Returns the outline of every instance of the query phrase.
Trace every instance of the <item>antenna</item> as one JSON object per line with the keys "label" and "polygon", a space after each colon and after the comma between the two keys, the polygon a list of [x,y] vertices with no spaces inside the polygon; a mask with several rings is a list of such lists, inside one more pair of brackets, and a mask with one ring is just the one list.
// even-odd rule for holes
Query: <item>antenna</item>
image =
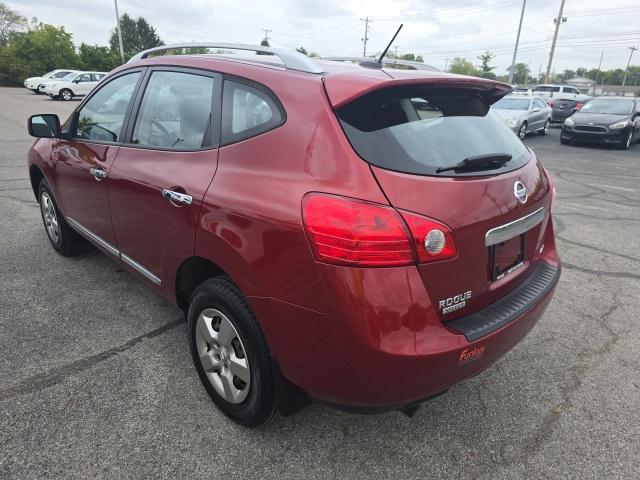
{"label": "antenna", "polygon": [[383,59],[399,33],[403,26],[403,24],[400,24],[400,25],[393,37],[376,62],[377,63],[381,65]]}

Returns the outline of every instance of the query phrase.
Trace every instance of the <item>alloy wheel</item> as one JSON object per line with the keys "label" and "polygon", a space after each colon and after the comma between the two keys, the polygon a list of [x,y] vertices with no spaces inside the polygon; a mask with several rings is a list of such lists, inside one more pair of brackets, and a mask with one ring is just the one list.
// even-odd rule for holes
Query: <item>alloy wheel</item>
{"label": "alloy wheel", "polygon": [[523,123],[520,128],[518,134],[518,135],[520,139],[524,139],[526,137],[527,127],[526,123]]}
{"label": "alloy wheel", "polygon": [[41,210],[47,233],[52,242],[56,244],[60,241],[60,228],[56,212],[51,198],[47,192],[42,192],[40,202]]}
{"label": "alloy wheel", "polygon": [[551,121],[547,120],[544,126],[544,133],[545,135],[549,133],[550,127],[550,122]]}
{"label": "alloy wheel", "polygon": [[64,101],[69,101],[72,99],[72,95],[70,91],[68,90],[63,90],[62,94],[61,95]]}
{"label": "alloy wheel", "polygon": [[250,389],[251,375],[249,362],[244,345],[236,329],[230,319],[217,309],[206,308],[200,314],[197,320],[195,338],[197,350],[201,365],[209,381],[217,393],[226,401],[238,405],[246,399]]}
{"label": "alloy wheel", "polygon": [[631,145],[632,141],[633,133],[633,129],[629,134],[626,143],[626,149],[629,149]]}

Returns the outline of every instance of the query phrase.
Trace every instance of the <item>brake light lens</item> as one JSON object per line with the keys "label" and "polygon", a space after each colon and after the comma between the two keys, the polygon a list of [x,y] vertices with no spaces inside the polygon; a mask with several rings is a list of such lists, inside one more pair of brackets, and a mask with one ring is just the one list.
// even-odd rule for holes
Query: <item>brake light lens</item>
{"label": "brake light lens", "polygon": [[584,104],[582,103],[577,103],[575,107],[576,111],[578,111],[582,108]]}
{"label": "brake light lens", "polygon": [[416,248],[418,263],[425,263],[447,259],[455,257],[457,253],[456,245],[451,230],[445,225],[432,219],[411,213],[402,211],[402,216],[407,223],[411,232]]}
{"label": "brake light lens", "polygon": [[320,262],[352,266],[406,266],[414,263],[414,253],[404,223],[396,210],[388,206],[337,196],[318,194],[310,194],[303,201],[303,217],[305,227],[315,254]]}

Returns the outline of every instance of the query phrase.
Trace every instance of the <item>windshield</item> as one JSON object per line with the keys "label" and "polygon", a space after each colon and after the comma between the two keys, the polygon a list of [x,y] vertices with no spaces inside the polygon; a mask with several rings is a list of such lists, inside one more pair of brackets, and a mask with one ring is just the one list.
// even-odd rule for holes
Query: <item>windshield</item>
{"label": "windshield", "polygon": [[606,114],[623,115],[628,115],[632,113],[634,104],[632,100],[602,99],[595,100],[592,100],[585,104],[580,111],[586,113]]}
{"label": "windshield", "polygon": [[513,98],[506,97],[500,100],[493,105],[493,108],[497,109],[516,110],[529,110],[529,99]]}
{"label": "windshield", "polygon": [[70,81],[74,79],[77,75],[77,73],[69,73],[60,78],[61,80]]}
{"label": "windshield", "polygon": [[[421,86],[389,88],[366,95],[339,109],[337,113],[344,130],[354,149],[364,160],[380,167],[402,172],[426,175],[438,175],[438,169],[449,167],[471,157],[486,155],[510,155],[512,159],[507,165],[481,174],[495,174],[513,170],[526,164],[531,155],[524,145],[476,92],[457,89],[431,89]],[[448,171],[441,176],[479,175],[477,173]]]}

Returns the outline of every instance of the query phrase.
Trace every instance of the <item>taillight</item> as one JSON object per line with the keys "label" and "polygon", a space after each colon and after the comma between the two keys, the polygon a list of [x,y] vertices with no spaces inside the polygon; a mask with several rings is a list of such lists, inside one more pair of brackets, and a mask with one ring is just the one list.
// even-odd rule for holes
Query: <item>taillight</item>
{"label": "taillight", "polygon": [[355,266],[398,266],[409,265],[414,262],[413,250],[402,220],[398,213],[390,207],[343,197],[315,194],[310,194],[303,201],[303,215],[305,227],[318,260],[326,263]]}
{"label": "taillight", "polygon": [[551,100],[547,100],[547,102],[546,102],[549,107],[553,107],[554,106],[554,102]]}
{"label": "taillight", "polygon": [[582,103],[577,103],[575,107],[576,111],[578,111],[582,108],[584,104]]}
{"label": "taillight", "polygon": [[402,216],[407,223],[411,231],[416,248],[418,263],[423,263],[437,261],[455,257],[457,252],[455,243],[452,232],[447,226],[432,219],[411,213],[402,211]]}
{"label": "taillight", "polygon": [[318,260],[326,263],[353,266],[405,266],[415,264],[417,258],[418,263],[422,263],[451,258],[457,255],[452,233],[448,227],[431,219],[407,212],[399,212],[389,206],[343,197],[314,193],[306,196],[303,201],[303,220],[311,245]]}

